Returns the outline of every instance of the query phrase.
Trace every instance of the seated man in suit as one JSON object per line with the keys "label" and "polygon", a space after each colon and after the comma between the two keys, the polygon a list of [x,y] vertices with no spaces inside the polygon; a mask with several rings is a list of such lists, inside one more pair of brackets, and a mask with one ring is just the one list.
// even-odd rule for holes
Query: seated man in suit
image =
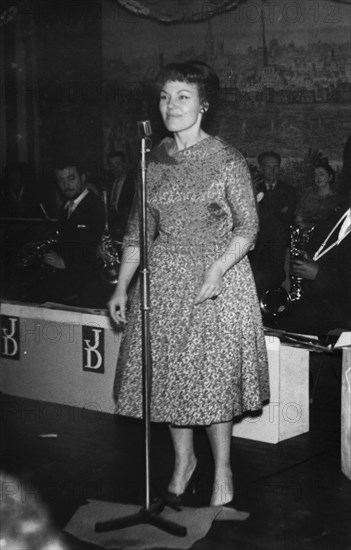
{"label": "seated man in suit", "polygon": [[297,301],[292,302],[288,308],[287,312],[274,323],[276,328],[298,333],[319,335],[323,335],[334,329],[342,329],[351,330],[351,200],[349,204],[339,205],[329,217],[317,224],[312,232],[306,248],[305,258],[294,260],[293,265],[293,273],[302,279],[302,297]]}
{"label": "seated man in suit", "polygon": [[100,280],[99,267],[96,250],[104,228],[104,211],[103,204],[100,198],[86,187],[86,176],[80,166],[73,161],[65,160],[55,170],[57,186],[65,201],[59,213],[57,242],[43,255],[42,262],[52,268],[44,278],[44,288],[41,293],[45,300],[68,300],[75,304],[90,307],[98,305],[93,299]]}
{"label": "seated man in suit", "polygon": [[296,205],[296,192],[292,187],[279,179],[281,160],[280,155],[273,151],[262,152],[258,157],[261,177],[253,180],[254,185],[258,184],[264,191],[262,200],[258,201],[258,213],[260,225],[255,248],[249,253],[249,257],[255,280],[258,295],[260,299],[263,292],[271,288],[279,287],[285,279],[286,275],[284,269],[286,253],[290,238],[290,226],[293,222]]}

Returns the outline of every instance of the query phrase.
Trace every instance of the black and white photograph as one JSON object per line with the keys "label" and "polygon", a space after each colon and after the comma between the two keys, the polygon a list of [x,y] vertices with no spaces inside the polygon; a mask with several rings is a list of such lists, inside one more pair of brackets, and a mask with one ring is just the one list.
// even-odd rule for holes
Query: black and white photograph
{"label": "black and white photograph", "polygon": [[351,0],[2,0],[0,11],[0,519],[0,549],[6,550],[351,550]]}

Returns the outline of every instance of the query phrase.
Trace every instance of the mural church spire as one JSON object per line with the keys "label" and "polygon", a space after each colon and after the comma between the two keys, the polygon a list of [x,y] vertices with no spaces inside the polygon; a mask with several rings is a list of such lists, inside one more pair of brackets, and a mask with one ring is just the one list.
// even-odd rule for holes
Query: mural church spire
{"label": "mural church spire", "polygon": [[266,41],[265,28],[265,26],[264,11],[262,6],[260,20],[261,26],[260,24],[261,30],[261,40],[262,40],[261,44],[262,55],[263,67],[266,67],[268,64],[268,53]]}

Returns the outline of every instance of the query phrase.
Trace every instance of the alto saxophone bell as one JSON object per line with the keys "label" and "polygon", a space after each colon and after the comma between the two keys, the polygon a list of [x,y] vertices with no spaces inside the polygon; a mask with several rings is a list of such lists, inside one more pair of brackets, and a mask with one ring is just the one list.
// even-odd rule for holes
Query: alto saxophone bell
{"label": "alto saxophone bell", "polygon": [[284,314],[288,309],[291,301],[290,296],[286,289],[282,287],[276,287],[278,288],[267,289],[263,294],[260,301],[260,307],[262,312],[272,318],[278,317]]}

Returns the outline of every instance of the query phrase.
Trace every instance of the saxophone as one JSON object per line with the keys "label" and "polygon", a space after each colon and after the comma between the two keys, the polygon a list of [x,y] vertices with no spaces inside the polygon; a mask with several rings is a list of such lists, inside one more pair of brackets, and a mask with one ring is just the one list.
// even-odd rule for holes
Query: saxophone
{"label": "saxophone", "polygon": [[59,231],[57,230],[53,235],[44,239],[40,241],[32,241],[25,244],[18,253],[15,261],[15,265],[19,268],[26,268],[31,266],[35,264],[36,262],[41,260],[45,253],[51,249],[52,245],[57,243],[59,240]]}
{"label": "saxophone", "polygon": [[104,281],[110,284],[116,284],[118,281],[119,263],[120,265],[119,252],[121,243],[118,241],[113,239],[110,232],[108,218],[108,208],[107,189],[103,187],[102,194],[103,202],[104,206],[105,222],[104,230],[97,248],[97,256],[102,262],[101,276]]}
{"label": "saxophone", "polygon": [[291,304],[300,300],[303,297],[302,278],[295,275],[292,270],[292,264],[296,259],[305,259],[305,248],[309,241],[312,233],[316,227],[338,212],[349,206],[349,201],[344,201],[339,204],[325,216],[308,229],[298,226],[290,226],[290,262],[289,269],[290,289],[289,293],[285,288],[281,287],[266,290],[263,294],[260,303],[261,311],[271,317],[275,318],[280,316],[286,312]]}
{"label": "saxophone", "polygon": [[289,271],[290,275],[290,293],[289,291],[290,302],[295,302],[300,300],[303,294],[302,283],[303,278],[296,276],[293,272],[292,267],[293,261],[300,259],[304,259],[304,249],[307,242],[308,242],[309,234],[304,231],[298,226],[290,226],[290,267]]}
{"label": "saxophone", "polygon": [[311,232],[313,228],[306,232],[300,226],[290,226],[289,271],[290,288],[289,292],[283,287],[269,289],[264,292],[260,301],[261,311],[271,317],[275,318],[279,317],[288,311],[290,304],[298,301],[303,297],[302,278],[297,276],[293,273],[292,266],[293,262],[298,259],[303,259],[305,256],[304,250],[309,238]]}

